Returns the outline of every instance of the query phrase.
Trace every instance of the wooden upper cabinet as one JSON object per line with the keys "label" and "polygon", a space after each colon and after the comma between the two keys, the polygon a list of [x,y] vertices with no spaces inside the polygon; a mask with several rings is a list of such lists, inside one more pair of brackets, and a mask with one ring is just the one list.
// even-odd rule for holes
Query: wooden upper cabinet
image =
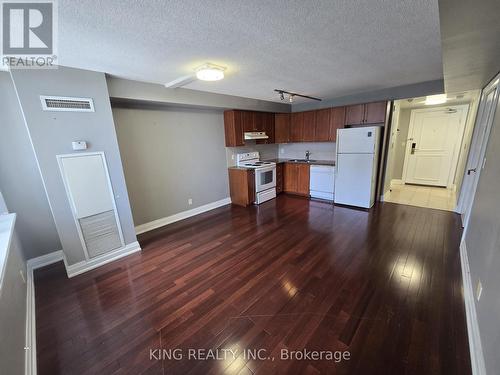
{"label": "wooden upper cabinet", "polygon": [[365,105],[365,123],[370,124],[383,123],[385,122],[386,114],[387,102],[383,101],[384,102],[379,102],[369,103]]}
{"label": "wooden upper cabinet", "polygon": [[274,135],[275,139],[275,143],[286,143],[290,142],[291,115],[288,113],[276,113],[274,121],[275,129]]}
{"label": "wooden upper cabinet", "polygon": [[255,113],[251,111],[238,111],[241,112],[242,122],[242,127],[244,132],[251,132],[256,131],[256,120],[254,115]]}
{"label": "wooden upper cabinet", "polygon": [[387,102],[383,101],[384,102],[378,102],[363,104],[348,106],[346,110],[346,118],[345,125],[357,125],[372,124],[383,123],[385,122]]}
{"label": "wooden upper cabinet", "polygon": [[303,141],[304,133],[304,112],[296,112],[291,114],[290,138],[291,143],[292,142],[301,142]]}
{"label": "wooden upper cabinet", "polygon": [[304,113],[304,119],[303,140],[305,142],[313,142],[315,139],[316,111],[307,111],[305,112]]}
{"label": "wooden upper cabinet", "polygon": [[345,123],[346,113],[346,107],[335,107],[330,109],[329,126],[329,141],[336,141],[337,129],[343,128]]}
{"label": "wooden upper cabinet", "polygon": [[257,141],[258,144],[270,144],[275,143],[275,118],[274,113],[261,113],[262,127],[257,131],[264,131],[269,138],[268,139],[258,140]]}
{"label": "wooden upper cabinet", "polygon": [[229,110],[224,112],[224,119],[225,141],[226,147],[233,147],[240,146],[244,145],[244,141],[242,115],[242,111]]}
{"label": "wooden upper cabinet", "polygon": [[360,105],[355,105],[347,106],[346,109],[346,116],[345,125],[359,125],[364,123],[364,119],[365,105],[363,104],[358,104]]}
{"label": "wooden upper cabinet", "polygon": [[316,110],[315,122],[314,141],[329,141],[331,137],[330,134],[330,124],[331,108]]}

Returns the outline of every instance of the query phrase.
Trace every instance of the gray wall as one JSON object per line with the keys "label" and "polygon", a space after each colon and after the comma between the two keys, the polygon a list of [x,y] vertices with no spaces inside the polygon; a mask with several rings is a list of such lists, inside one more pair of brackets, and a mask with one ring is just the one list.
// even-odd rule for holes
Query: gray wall
{"label": "gray wall", "polygon": [[22,278],[20,272],[21,270],[26,276],[26,265],[21,245],[16,234],[14,234],[7,260],[2,288],[0,292],[0,365],[2,374],[24,374],[25,346],[26,299],[26,284]]}
{"label": "gray wall", "polygon": [[[89,151],[104,151],[107,162],[123,233],[126,245],[136,241],[135,233],[113,120],[105,76],[101,73],[62,67],[57,69],[45,70],[17,70],[12,72],[13,81],[17,91],[38,162],[64,252],[70,265],[85,260],[84,255],[56,159],[57,154],[73,153],[71,142],[77,140],[84,140],[90,143]],[[94,98],[95,113],[69,112],[54,112],[42,111],[39,95],[86,97]]]}
{"label": "gray wall", "polygon": [[267,101],[205,92],[181,88],[171,89],[167,89],[162,85],[123,79],[112,77],[108,77],[108,84],[110,96],[115,101],[133,102],[142,101],[150,103],[171,104],[178,106],[191,106],[224,109],[241,109],[274,112],[290,112],[291,106],[285,103]]}
{"label": "gray wall", "polygon": [[[114,107],[113,112],[131,203],[135,225],[139,225],[229,197],[222,111],[180,108],[120,108]],[[193,205],[188,205],[188,198],[193,199]]]}
{"label": "gray wall", "polygon": [[0,72],[0,92],[2,96],[0,103],[0,132],[2,141],[0,147],[0,189],[3,193],[7,206],[11,212],[17,212],[17,228],[25,254],[28,259],[46,254],[61,249],[61,244],[55,226],[41,178],[17,97],[9,73]]}
{"label": "gray wall", "polygon": [[487,373],[495,375],[500,367],[500,357],[498,353],[500,342],[500,326],[499,322],[500,310],[500,199],[499,193],[500,189],[500,103],[498,103],[495,117],[486,153],[486,164],[481,174],[465,239],[467,247],[472,283],[475,291],[478,280],[482,281],[483,289],[482,296],[479,302],[475,300],[481,338]]}
{"label": "gray wall", "polygon": [[304,142],[298,143],[279,144],[279,158],[305,158],[305,153],[308,149],[311,153],[310,159],[321,160],[335,160],[335,156],[336,144],[335,142]]}

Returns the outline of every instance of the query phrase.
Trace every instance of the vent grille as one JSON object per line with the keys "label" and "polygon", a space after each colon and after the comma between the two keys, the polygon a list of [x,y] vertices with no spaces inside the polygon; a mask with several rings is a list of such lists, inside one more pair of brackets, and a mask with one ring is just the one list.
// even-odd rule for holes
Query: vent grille
{"label": "vent grille", "polygon": [[44,111],[56,111],[79,112],[94,112],[94,107],[93,100],[90,98],[61,97],[50,96],[40,96],[42,107]]}
{"label": "vent grille", "polygon": [[113,210],[79,219],[81,229],[88,253],[91,258],[121,247],[122,244],[118,229],[114,210]]}

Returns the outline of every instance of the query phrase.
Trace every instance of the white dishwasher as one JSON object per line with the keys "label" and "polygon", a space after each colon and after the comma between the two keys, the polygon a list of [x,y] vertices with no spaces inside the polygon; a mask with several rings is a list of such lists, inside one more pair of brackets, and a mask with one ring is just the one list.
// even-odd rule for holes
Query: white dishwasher
{"label": "white dishwasher", "polygon": [[324,165],[311,165],[310,170],[310,197],[334,201],[334,166]]}

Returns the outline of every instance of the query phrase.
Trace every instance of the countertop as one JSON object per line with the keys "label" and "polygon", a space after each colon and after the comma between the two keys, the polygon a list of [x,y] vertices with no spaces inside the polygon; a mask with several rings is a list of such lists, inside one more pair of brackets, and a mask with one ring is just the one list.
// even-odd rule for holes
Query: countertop
{"label": "countertop", "polygon": [[310,162],[300,161],[290,161],[294,159],[285,159],[280,158],[276,159],[266,159],[262,161],[266,161],[273,162],[277,163],[286,163],[284,162],[297,163],[313,165],[322,165],[335,166],[335,161],[331,160],[318,160],[312,159],[315,160]]}
{"label": "countertop", "polygon": [[[266,159],[261,161],[263,161],[279,163],[287,163],[285,162],[292,163],[304,164],[313,165],[318,165],[335,166],[335,161],[329,160],[318,160],[312,159],[315,160],[310,162],[300,161],[290,161],[294,159],[284,159],[281,158],[277,159]],[[232,166],[228,168],[230,169],[243,170],[248,170],[248,168],[235,166]]]}

